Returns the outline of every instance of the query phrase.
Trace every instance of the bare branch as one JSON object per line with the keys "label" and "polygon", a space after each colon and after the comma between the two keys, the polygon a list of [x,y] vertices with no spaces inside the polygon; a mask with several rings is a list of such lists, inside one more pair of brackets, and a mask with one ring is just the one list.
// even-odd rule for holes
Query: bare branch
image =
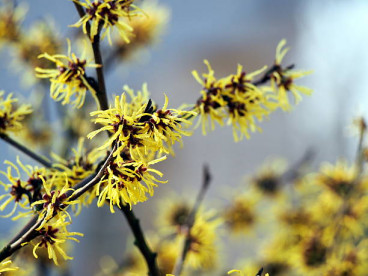
{"label": "bare branch", "polygon": [[181,275],[184,265],[186,257],[189,251],[191,243],[191,237],[190,232],[195,222],[195,217],[198,210],[204,198],[204,196],[207,191],[211,181],[211,175],[207,165],[204,165],[203,170],[203,180],[201,188],[198,194],[193,208],[191,212],[188,216],[187,221],[183,228],[186,234],[186,237],[184,241],[182,252],[179,258],[178,258],[174,267],[173,274],[177,276]]}

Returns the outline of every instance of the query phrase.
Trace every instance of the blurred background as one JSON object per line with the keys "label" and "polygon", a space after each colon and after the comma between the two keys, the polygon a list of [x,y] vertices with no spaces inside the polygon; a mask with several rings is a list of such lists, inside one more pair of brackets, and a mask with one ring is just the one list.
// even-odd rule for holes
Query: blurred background
{"label": "blurred background", "polygon": [[[177,155],[158,165],[168,183],[157,188],[152,199],[134,208],[145,230],[153,229],[153,219],[158,213],[157,204],[165,198],[177,194],[192,203],[202,181],[202,166],[208,164],[213,177],[210,190],[206,197],[205,204],[216,208],[216,203],[226,201],[226,194],[230,189],[244,182],[244,176],[253,172],[270,156],[285,158],[292,164],[301,158],[309,148],[315,151],[313,165],[318,167],[321,161],[336,161],[339,157],[354,158],[358,139],[350,134],[349,127],[354,116],[367,115],[368,58],[367,52],[368,32],[368,1],[327,1],[259,0],[255,1],[235,0],[225,1],[201,0],[173,1],[159,0],[170,12],[170,19],[158,42],[151,47],[142,51],[127,62],[117,63],[109,72],[106,79],[109,96],[121,93],[123,85],[127,84],[134,89],[140,89],[143,83],[147,83],[153,99],[163,104],[165,92],[170,101],[170,106],[176,107],[184,103],[194,103],[199,96],[200,86],[190,74],[193,69],[203,73],[207,70],[203,62],[204,58],[209,60],[219,78],[235,72],[238,63],[242,64],[246,71],[252,71],[273,63],[276,46],[281,39],[286,38],[291,49],[285,60],[285,64],[295,64],[297,69],[314,70],[312,74],[297,82],[314,90],[312,97],[304,96],[302,102],[289,113],[278,111],[272,114],[269,119],[259,124],[264,132],[251,134],[251,139],[234,143],[230,127],[219,127],[203,137],[199,128],[191,137],[184,137],[184,148],[175,150]],[[98,269],[100,257],[109,255],[119,260],[130,233],[124,217],[117,213],[112,215],[107,208],[98,208],[93,206],[83,210],[81,215],[73,220],[73,230],[86,234],[80,243],[74,246],[74,261],[70,262],[72,275],[91,275]],[[59,32],[66,37],[73,33],[67,26],[77,22],[78,16],[71,1],[50,0],[34,0],[28,1],[28,12],[24,22],[25,26],[41,18],[52,17]],[[32,89],[21,83],[19,74],[10,67],[12,56],[6,51],[0,51],[0,89],[25,95]],[[232,267],[232,255],[251,256],[255,253],[250,250],[254,246],[237,242],[224,245],[223,254],[227,263]],[[27,158],[1,141],[0,146],[3,158],[13,160],[17,154],[26,162]],[[1,237],[5,239],[13,231],[8,220],[0,222]],[[108,55],[108,46],[105,40],[106,46],[104,54]]]}

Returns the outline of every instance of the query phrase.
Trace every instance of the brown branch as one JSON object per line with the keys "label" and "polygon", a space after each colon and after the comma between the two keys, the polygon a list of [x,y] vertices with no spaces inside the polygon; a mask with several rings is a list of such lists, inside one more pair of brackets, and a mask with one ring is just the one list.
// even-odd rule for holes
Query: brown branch
{"label": "brown branch", "polygon": [[95,63],[101,65],[100,67],[96,67],[96,71],[98,82],[98,88],[99,88],[96,94],[97,97],[100,104],[100,109],[105,110],[109,108],[108,105],[106,89],[103,70],[103,62],[100,49],[100,36],[98,33],[94,38],[92,45],[95,61]]}
{"label": "brown branch", "polygon": [[311,148],[309,148],[299,160],[294,164],[289,167],[280,177],[283,183],[284,182],[289,183],[287,182],[292,182],[298,178],[300,177],[301,171],[300,173],[301,168],[311,162],[315,156],[315,151]]}
{"label": "brown branch", "polygon": [[[84,17],[85,13],[83,6],[79,5],[79,3],[73,1],[73,3],[80,17],[80,18]],[[90,26],[89,22],[86,22],[86,29],[88,37],[90,37]]]}
{"label": "brown branch", "polygon": [[358,178],[359,178],[363,170],[364,156],[364,152],[363,148],[364,140],[366,133],[367,129],[367,125],[364,119],[365,118],[360,118],[359,121],[359,139],[357,151],[356,156],[356,164],[358,171]]}
{"label": "brown branch", "polygon": [[22,145],[11,138],[5,134],[0,134],[0,138],[6,142],[10,144],[25,154],[30,157],[44,166],[48,168],[52,168],[52,164],[43,157],[35,153],[28,148]]}
{"label": "brown branch", "polygon": [[[88,37],[90,38],[93,51],[94,55],[95,63],[100,65],[100,67],[96,67],[96,71],[98,83],[98,91],[96,91],[96,95],[98,99],[100,106],[101,109],[104,110],[108,109],[108,105],[106,89],[104,76],[103,69],[103,62],[100,49],[100,34],[101,28],[102,26],[99,27],[99,30],[97,34],[92,39],[90,36],[90,31],[91,33],[89,21],[86,24],[86,29]],[[85,16],[85,12],[84,8],[77,3],[73,2],[76,8],[78,13],[81,18]]]}
{"label": "brown branch", "polygon": [[191,212],[188,216],[187,221],[183,228],[186,234],[186,237],[184,241],[183,248],[180,257],[178,258],[174,267],[173,274],[177,276],[181,275],[184,265],[186,257],[189,251],[191,243],[191,236],[190,232],[195,222],[195,217],[198,210],[204,198],[204,196],[208,189],[209,185],[211,181],[211,175],[206,164],[203,169],[203,180],[201,188],[198,194],[193,208]]}
{"label": "brown branch", "polygon": [[119,209],[121,210],[126,218],[129,225],[135,238],[135,242],[134,243],[140,251],[144,258],[148,267],[149,272],[148,273],[149,276],[160,276],[160,274],[156,260],[157,254],[150,249],[146,241],[142,228],[141,228],[139,220],[135,215],[128,205],[122,205]]}

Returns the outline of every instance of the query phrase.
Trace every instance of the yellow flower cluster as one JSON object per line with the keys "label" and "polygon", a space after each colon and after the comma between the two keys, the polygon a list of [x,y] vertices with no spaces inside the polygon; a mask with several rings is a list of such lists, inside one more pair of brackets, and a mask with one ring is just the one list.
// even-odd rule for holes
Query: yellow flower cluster
{"label": "yellow flower cluster", "polygon": [[[129,42],[129,38],[128,34],[133,30],[129,24],[122,19],[130,18],[139,14],[139,9],[133,4],[134,0],[95,0],[92,2],[88,0],[83,1],[75,0],[73,1],[85,9],[85,15],[76,23],[72,27],[82,27],[84,33],[88,34],[88,31],[91,39],[93,42],[94,37],[102,32],[101,39],[105,38],[106,34],[111,45],[111,38],[110,36],[111,28],[116,27],[121,37],[127,42]],[[90,26],[90,30],[87,30],[87,25]]]}
{"label": "yellow flower cluster", "polygon": [[[318,172],[301,176],[299,168],[291,167],[293,171],[287,171],[300,177],[298,178],[287,178],[274,174],[272,182],[268,181],[267,189],[263,189],[257,184],[248,188],[245,192],[247,196],[256,201],[248,204],[250,206],[257,223],[250,224],[254,229],[262,223],[266,222],[279,230],[268,233],[268,242],[263,245],[261,258],[257,262],[253,259],[248,261],[254,264],[253,270],[261,266],[272,275],[363,275],[368,268],[367,263],[368,257],[366,232],[368,228],[367,220],[368,204],[367,190],[368,186],[368,178],[365,169],[361,170],[345,161],[339,160],[334,164],[324,163]],[[283,197],[281,201],[270,201],[270,191]],[[276,166],[267,166],[270,170],[269,174],[263,167],[264,177],[272,173]],[[229,213],[224,216],[225,221],[233,217]],[[254,179],[263,179],[262,175],[258,174]],[[268,210],[261,217],[261,210]],[[257,210],[258,206],[262,206],[262,209]],[[286,181],[291,181],[288,186]],[[248,263],[243,265],[249,267]],[[234,231],[230,226],[229,230]],[[244,205],[248,201],[244,200]]]}
{"label": "yellow flower cluster", "polygon": [[22,130],[23,126],[21,122],[26,116],[32,112],[31,105],[22,104],[17,106],[18,99],[12,97],[12,93],[8,94],[5,98],[4,91],[0,91],[0,134],[4,134],[8,132],[12,132],[16,133]]}
{"label": "yellow flower cluster", "polygon": [[71,47],[69,39],[68,41],[68,56],[58,54],[52,55],[45,53],[40,55],[39,58],[44,58],[52,62],[56,68],[47,69],[38,67],[36,69],[36,77],[50,79],[51,84],[50,89],[50,94],[53,99],[57,101],[62,101],[62,104],[67,104],[71,103],[75,106],[79,108],[84,104],[87,89],[95,96],[96,92],[90,83],[86,74],[86,68],[91,67],[95,68],[100,66],[100,65],[88,63],[84,58],[84,53],[81,58],[77,57],[74,53],[71,53]]}
{"label": "yellow flower cluster", "polygon": [[68,177],[67,173],[53,168],[48,169],[44,168],[33,167],[29,165],[24,165],[17,157],[17,164],[7,161],[4,163],[8,165],[7,172],[1,172],[8,180],[0,183],[8,193],[0,196],[1,203],[0,207],[0,211],[4,211],[9,205],[13,204],[13,209],[6,217],[12,216],[16,211],[18,206],[27,212],[20,213],[12,219],[17,219],[21,217],[30,216],[37,214],[39,223],[36,230],[39,242],[34,245],[33,255],[37,258],[36,250],[40,247],[46,247],[49,258],[54,260],[55,264],[58,264],[58,257],[62,257],[66,260],[72,258],[67,256],[64,250],[61,246],[67,240],[77,240],[71,236],[83,234],[72,232],[74,233],[67,232],[67,227],[72,219],[66,209],[69,206],[80,205],[80,200],[70,201],[67,195],[68,191],[73,190],[68,182],[71,176]]}
{"label": "yellow flower cluster", "polygon": [[[282,49],[286,42],[283,39],[279,44],[276,51],[276,60],[274,66],[266,72],[266,66],[260,70],[250,73],[246,73],[241,65],[238,65],[237,73],[224,78],[218,79],[214,76],[214,71],[207,60],[204,61],[208,68],[208,73],[204,73],[201,78],[197,72],[193,70],[193,75],[198,82],[202,85],[201,96],[193,109],[201,115],[198,124],[202,124],[202,131],[204,135],[209,128],[213,130],[216,122],[222,126],[225,122],[233,127],[233,135],[235,141],[240,141],[243,137],[250,138],[249,132],[259,131],[261,130],[257,125],[257,120],[261,121],[280,106],[284,110],[289,110],[290,106],[288,98],[287,91],[291,91],[298,103],[301,99],[299,92],[309,95],[311,90],[294,84],[294,80],[307,74],[310,72],[296,72],[288,68],[281,68],[281,62],[288,49]],[[256,81],[255,78],[262,73],[264,73],[263,77]],[[261,85],[265,83],[271,79],[271,86]]]}
{"label": "yellow flower cluster", "polygon": [[131,205],[147,200],[147,193],[153,196],[153,188],[164,181],[160,181],[152,174],[155,174],[161,177],[162,173],[150,167],[154,164],[162,161],[167,158],[161,155],[165,153],[173,153],[172,147],[177,142],[181,142],[182,135],[190,135],[190,132],[184,130],[191,122],[184,117],[190,116],[194,116],[195,112],[168,108],[168,100],[165,95],[165,103],[161,109],[157,108],[148,97],[147,87],[144,84],[142,93],[140,90],[136,95],[130,88],[125,87],[126,92],[130,95],[131,101],[127,102],[126,93],[115,97],[115,104],[111,109],[95,111],[90,114],[97,117],[93,121],[102,125],[101,128],[90,133],[87,137],[91,139],[101,132],[107,131],[110,135],[110,137],[105,144],[100,147],[99,150],[104,150],[115,146],[116,148],[113,154],[113,160],[107,167],[105,176],[98,186],[97,191],[99,198],[98,205],[101,206],[105,203],[106,199],[110,201],[110,210],[114,213],[113,206],[127,203]]}

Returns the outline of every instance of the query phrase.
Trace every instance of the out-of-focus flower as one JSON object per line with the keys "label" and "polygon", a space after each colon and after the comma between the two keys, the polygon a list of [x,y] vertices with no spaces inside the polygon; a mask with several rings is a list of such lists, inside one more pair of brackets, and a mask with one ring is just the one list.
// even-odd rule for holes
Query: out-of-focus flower
{"label": "out-of-focus flower", "polygon": [[274,160],[268,160],[258,171],[255,176],[251,178],[251,182],[254,187],[263,194],[269,196],[274,196],[278,195],[283,183],[282,182],[282,176],[285,172],[287,167],[286,161],[282,159],[278,159]]}
{"label": "out-of-focus flower", "polygon": [[194,224],[190,231],[189,235],[189,239],[190,243],[188,252],[187,257],[187,265],[196,269],[200,268],[204,270],[208,270],[212,269],[217,265],[218,251],[218,233],[222,220],[217,218],[218,219],[211,218],[204,215],[197,214]]}
{"label": "out-of-focus flower", "polygon": [[117,57],[125,61],[128,58],[139,50],[152,44],[156,43],[159,39],[165,28],[169,19],[169,13],[168,9],[164,6],[153,1],[146,1],[142,3],[141,9],[145,12],[146,16],[138,16],[132,17],[126,20],[128,24],[132,27],[132,32],[127,34],[129,38],[130,42],[128,43],[120,36],[113,37],[113,45],[115,48],[113,51],[114,55],[111,56],[112,59]]}
{"label": "out-of-focus flower", "polygon": [[9,1],[0,8],[0,46],[4,42],[16,42],[20,39],[21,33],[20,25],[23,20],[26,13],[27,9],[25,5],[15,5]]}
{"label": "out-of-focus flower", "polygon": [[129,38],[128,34],[132,31],[132,27],[125,21],[123,19],[139,15],[140,10],[133,4],[134,0],[95,0],[92,2],[88,0],[83,1],[75,0],[73,1],[84,8],[85,8],[86,13],[78,22],[70,27],[82,27],[84,33],[88,34],[87,24],[90,24],[90,28],[89,35],[92,41],[96,35],[99,35],[101,31],[102,33],[101,37],[104,38],[107,34],[110,45],[111,43],[110,31],[115,26],[121,37],[127,42],[129,42]]}
{"label": "out-of-focus flower", "polygon": [[24,104],[17,106],[18,99],[12,97],[12,93],[8,94],[6,98],[4,96],[4,91],[0,91],[0,134],[4,134],[8,132],[12,132],[16,133],[22,130],[23,127],[22,122],[26,116],[32,112],[31,106]]}
{"label": "out-of-focus flower", "polygon": [[38,67],[41,68],[51,68],[54,64],[52,60],[38,58],[40,54],[47,53],[51,56],[61,52],[61,42],[58,37],[58,33],[54,25],[49,21],[39,21],[31,25],[30,29],[23,33],[18,43],[14,45],[16,52],[16,58],[13,66],[17,71],[21,70],[24,74],[24,81],[28,84],[33,84],[37,80],[34,75],[34,68]]}
{"label": "out-of-focus flower", "polygon": [[89,82],[85,71],[87,67],[94,67],[92,68],[100,67],[100,65],[87,62],[84,58],[84,53],[80,59],[73,53],[71,53],[71,47],[69,39],[68,42],[68,56],[58,54],[52,55],[46,53],[39,55],[39,58],[44,58],[55,64],[56,68],[52,69],[46,69],[38,67],[36,69],[36,77],[50,79],[51,84],[50,89],[50,94],[53,99],[57,101],[62,101],[62,104],[67,104],[71,103],[79,109],[84,103],[87,89],[95,96],[96,92]]}
{"label": "out-of-focus flower", "polygon": [[316,177],[316,181],[333,192],[334,193],[339,196],[344,197],[348,196],[350,193],[354,191],[354,188],[359,188],[356,182],[358,176],[358,172],[356,166],[349,166],[346,161],[340,160],[334,165],[326,163],[321,166],[320,173]]}
{"label": "out-of-focus flower", "polygon": [[255,203],[254,199],[249,198],[245,197],[235,197],[229,206],[224,210],[223,214],[223,218],[225,223],[231,231],[235,233],[244,232],[248,231],[255,223],[257,217],[255,211]]}
{"label": "out-of-focus flower", "polygon": [[183,226],[186,226],[188,218],[192,208],[189,203],[183,200],[176,195],[171,195],[161,201],[158,210],[159,216],[156,222],[159,229],[165,233],[169,232],[170,235],[173,231],[180,234]]}

